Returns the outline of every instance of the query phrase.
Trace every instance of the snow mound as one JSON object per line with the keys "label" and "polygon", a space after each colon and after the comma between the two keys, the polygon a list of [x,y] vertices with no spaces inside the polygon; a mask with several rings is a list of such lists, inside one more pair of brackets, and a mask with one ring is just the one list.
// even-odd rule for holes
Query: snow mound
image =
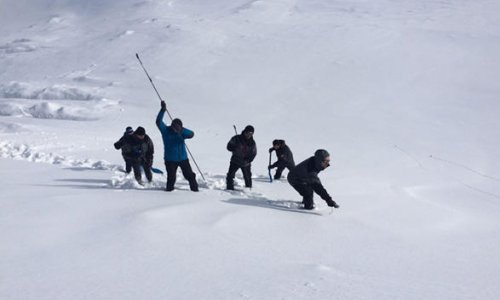
{"label": "snow mound", "polygon": [[38,84],[22,82],[11,82],[8,84],[0,84],[0,116],[9,116],[30,117],[40,119],[53,119],[79,121],[97,120],[103,111],[115,106],[120,102],[106,99],[98,95],[97,88],[83,88],[58,84],[46,87],[42,87]]}
{"label": "snow mound", "polygon": [[8,84],[0,84],[0,98],[23,99],[61,100],[76,100],[80,101],[101,100],[104,98],[98,96],[95,92],[93,93],[77,87],[68,86],[63,84],[58,84],[47,87],[41,87],[36,84],[21,82],[11,82]]}
{"label": "snow mound", "polygon": [[96,120],[95,114],[92,110],[76,106],[66,106],[56,103],[44,101],[33,105],[29,105],[17,103],[0,103],[0,116],[20,116],[31,117],[39,119],[54,119],[76,121],[87,121]]}
{"label": "snow mound", "polygon": [[0,116],[20,116],[24,115],[24,111],[21,105],[15,105],[11,103],[0,103]]}
{"label": "snow mound", "polygon": [[93,113],[91,111],[87,111],[81,108],[75,107],[67,107],[61,106],[57,104],[48,102],[41,102],[43,103],[36,104],[28,108],[26,111],[30,115],[35,118],[48,119],[74,120],[76,121],[89,120],[94,120],[96,119],[89,116]]}

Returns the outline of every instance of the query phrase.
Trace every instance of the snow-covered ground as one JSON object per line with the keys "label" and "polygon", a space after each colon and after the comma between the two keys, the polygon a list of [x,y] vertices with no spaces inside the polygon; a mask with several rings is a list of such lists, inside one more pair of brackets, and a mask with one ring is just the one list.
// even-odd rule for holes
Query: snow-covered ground
{"label": "snow-covered ground", "polygon": [[[500,2],[491,0],[398,0],[283,0],[145,1],[5,0],[0,2],[0,299],[448,299],[496,299],[500,293],[500,138],[500,84]],[[179,173],[177,191],[165,193],[165,177],[155,173],[153,183],[143,187],[120,171],[124,162],[113,146],[127,126],[143,126],[156,144],[155,166],[163,170],[161,137],[154,123],[160,102],[134,55],[138,52],[172,114],[196,133],[188,143],[206,180],[198,174],[201,191],[193,194]],[[317,211],[309,212],[286,209],[301,198],[285,181],[267,182],[268,149],[275,138],[286,139],[298,163],[321,147],[332,153],[332,166],[319,176],[341,208],[333,212],[316,196]],[[240,130],[252,123],[259,153],[253,165],[254,188],[244,190],[241,177],[236,180],[242,191],[225,192],[225,178],[231,154],[224,147],[234,133],[233,124]]]}

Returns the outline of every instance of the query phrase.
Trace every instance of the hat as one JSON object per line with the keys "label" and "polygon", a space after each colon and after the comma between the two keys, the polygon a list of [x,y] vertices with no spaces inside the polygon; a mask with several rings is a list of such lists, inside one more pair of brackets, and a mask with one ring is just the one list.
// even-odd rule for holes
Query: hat
{"label": "hat", "polygon": [[174,126],[178,126],[182,127],[183,125],[182,121],[180,119],[176,118],[177,119],[173,119],[171,125]]}
{"label": "hat", "polygon": [[250,125],[247,125],[243,131],[243,133],[248,132],[254,133],[255,131],[254,132],[254,127]]}
{"label": "hat", "polygon": [[146,133],[144,128],[140,126],[138,127],[137,128],[134,133],[137,135],[145,135],[145,133]]}
{"label": "hat", "polygon": [[272,144],[274,145],[281,146],[285,144],[285,141],[283,140],[282,140],[277,139],[273,140]]}
{"label": "hat", "polygon": [[129,127],[126,127],[125,133],[128,134],[132,134],[134,132],[132,127],[128,126]]}
{"label": "hat", "polygon": [[314,156],[318,161],[323,161],[328,157],[331,155],[326,150],[322,149],[319,149],[315,151]]}

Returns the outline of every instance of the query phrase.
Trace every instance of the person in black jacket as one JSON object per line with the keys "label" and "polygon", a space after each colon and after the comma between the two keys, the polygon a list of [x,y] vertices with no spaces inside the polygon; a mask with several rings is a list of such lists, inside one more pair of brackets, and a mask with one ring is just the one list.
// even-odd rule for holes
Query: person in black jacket
{"label": "person in black jacket", "polygon": [[327,168],[330,164],[330,155],[326,150],[320,149],[315,152],[314,156],[310,157],[299,164],[289,172],[287,179],[290,184],[303,198],[304,209],[308,209],[309,210],[314,209],[314,202],[313,200],[314,192],[318,194],[323,200],[325,200],[328,206],[338,208],[339,206],[331,197],[323,186],[318,176],[318,173]]}
{"label": "person in black jacket", "polygon": [[128,135],[123,137],[113,145],[117,150],[122,148],[124,158],[130,162],[134,172],[134,176],[138,183],[142,184],[141,166],[143,168],[148,182],[152,182],[152,173],[151,168],[153,163],[154,147],[153,143],[149,136],[146,133],[144,128],[139,126],[132,135]]}
{"label": "person in black jacket", "polygon": [[118,142],[117,141],[114,145],[117,150],[121,148],[122,156],[125,162],[125,171],[128,175],[131,172],[132,168],[132,164],[129,158],[128,160],[125,154],[128,152],[127,147],[121,147],[121,146],[117,148],[117,144],[118,145],[124,142],[122,141],[126,136],[131,135],[135,132],[134,131],[132,128],[133,127],[128,126],[125,131],[123,135]]}
{"label": "person in black jacket", "polygon": [[254,127],[250,125],[247,125],[240,135],[236,135],[231,138],[227,145],[227,150],[232,152],[232,155],[229,168],[226,179],[226,188],[229,190],[234,190],[234,178],[238,169],[242,170],[245,183],[245,186],[251,188],[252,184],[251,163],[254,159],[257,153],[256,143],[253,138],[254,131]]}
{"label": "person in black jacket", "polygon": [[268,166],[268,170],[269,169],[277,168],[274,178],[276,180],[280,179],[283,171],[287,167],[289,171],[296,166],[293,157],[293,155],[289,147],[286,145],[284,140],[275,139],[273,142],[273,146],[269,150],[269,154],[276,150],[276,155],[278,159],[275,163]]}

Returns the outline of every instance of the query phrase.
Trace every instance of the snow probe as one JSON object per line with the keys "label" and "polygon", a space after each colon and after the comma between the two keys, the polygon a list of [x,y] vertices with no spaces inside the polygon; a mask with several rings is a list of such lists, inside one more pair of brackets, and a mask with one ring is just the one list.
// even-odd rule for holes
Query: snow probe
{"label": "snow probe", "polygon": [[268,169],[269,179],[272,184],[273,181],[271,173],[271,169],[269,168],[271,165],[271,160],[272,152],[270,152],[269,155],[269,165]]}

